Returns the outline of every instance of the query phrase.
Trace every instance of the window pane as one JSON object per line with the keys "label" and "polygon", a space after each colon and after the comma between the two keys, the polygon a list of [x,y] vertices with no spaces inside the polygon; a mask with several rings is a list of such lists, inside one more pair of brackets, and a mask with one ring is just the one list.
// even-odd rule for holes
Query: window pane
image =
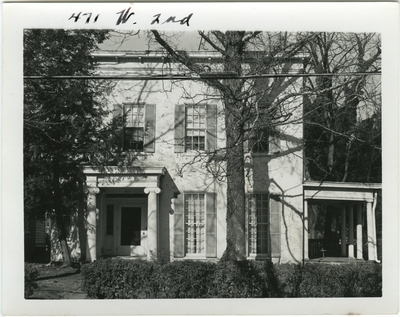
{"label": "window pane", "polygon": [[125,128],[124,131],[124,150],[126,151],[130,150],[139,151],[143,151],[144,137],[144,129],[142,128]]}
{"label": "window pane", "polygon": [[269,223],[268,200],[268,194],[253,194],[247,196],[247,209],[249,225],[248,224],[249,230],[249,252],[252,253],[265,254],[269,254]]}
{"label": "window pane", "polygon": [[205,237],[205,215],[204,198],[204,194],[185,194],[185,218],[186,250],[187,253],[204,253]]}
{"label": "window pane", "polygon": [[186,150],[205,150],[205,140],[206,118],[206,110],[205,106],[193,105],[186,107],[186,136],[191,136],[191,139],[186,138]]}

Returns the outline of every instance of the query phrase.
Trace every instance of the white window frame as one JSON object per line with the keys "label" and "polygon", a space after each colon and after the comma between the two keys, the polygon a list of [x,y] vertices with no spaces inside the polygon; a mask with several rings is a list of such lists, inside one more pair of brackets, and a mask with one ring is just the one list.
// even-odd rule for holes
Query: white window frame
{"label": "white window frame", "polygon": [[[207,234],[206,230],[207,218],[206,192],[184,192],[184,231],[185,243],[184,245],[185,259],[206,259],[206,238]],[[193,197],[196,195],[198,197],[202,196],[203,200],[202,209],[199,213],[195,213],[191,215],[188,214],[189,210],[188,201],[188,197]],[[196,215],[200,217],[200,222],[197,222]]]}

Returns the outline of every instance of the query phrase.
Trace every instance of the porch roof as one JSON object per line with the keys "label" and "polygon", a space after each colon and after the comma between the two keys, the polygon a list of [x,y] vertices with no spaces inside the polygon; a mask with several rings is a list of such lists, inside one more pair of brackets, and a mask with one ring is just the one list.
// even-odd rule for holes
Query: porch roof
{"label": "porch roof", "polygon": [[382,189],[382,184],[378,183],[357,183],[335,182],[325,182],[307,181],[303,183],[304,195],[304,199],[313,201],[311,203],[323,203],[325,204],[330,203],[334,204],[339,202],[374,202],[374,197],[377,191]]}
{"label": "porch roof", "polygon": [[[124,166],[107,166],[103,167],[87,166],[83,166],[83,172],[86,176],[86,185],[89,187],[112,188],[160,188],[160,178],[167,173],[166,168],[164,167],[154,167]],[[175,192],[179,193],[177,187]]]}

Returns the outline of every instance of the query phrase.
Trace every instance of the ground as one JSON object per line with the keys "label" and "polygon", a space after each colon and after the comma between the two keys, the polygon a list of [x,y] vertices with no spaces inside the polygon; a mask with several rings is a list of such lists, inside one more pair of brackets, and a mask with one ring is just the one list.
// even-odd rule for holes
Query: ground
{"label": "ground", "polygon": [[79,268],[64,268],[60,266],[47,266],[44,264],[37,264],[33,266],[38,270],[39,274],[37,279],[38,287],[34,292],[30,299],[85,299],[86,295],[81,288],[81,276]]}

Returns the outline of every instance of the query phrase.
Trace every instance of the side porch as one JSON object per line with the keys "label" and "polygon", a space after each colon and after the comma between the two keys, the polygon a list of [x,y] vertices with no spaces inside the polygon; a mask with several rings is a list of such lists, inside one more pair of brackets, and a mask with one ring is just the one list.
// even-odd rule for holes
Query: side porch
{"label": "side porch", "polygon": [[376,211],[378,191],[382,188],[381,184],[357,183],[321,182],[306,181],[304,185],[304,203],[303,260],[309,262],[339,263],[365,260],[379,262],[377,248]]}

